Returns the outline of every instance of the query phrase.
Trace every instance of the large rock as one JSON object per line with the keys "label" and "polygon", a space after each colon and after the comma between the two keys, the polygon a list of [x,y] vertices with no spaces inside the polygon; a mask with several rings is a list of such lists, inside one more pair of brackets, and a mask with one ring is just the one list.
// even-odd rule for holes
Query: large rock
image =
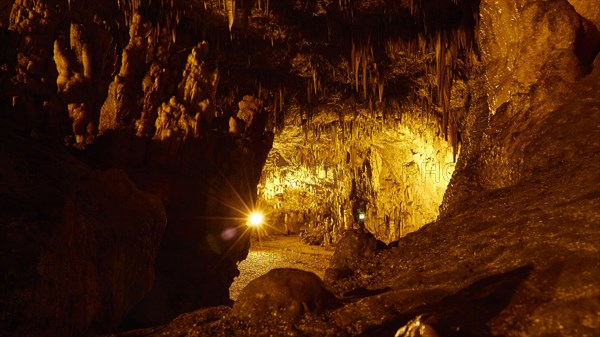
{"label": "large rock", "polygon": [[[264,130],[264,118],[254,118],[252,134],[230,134],[222,122],[230,116],[216,115],[215,102],[219,77],[214,56],[209,54],[209,45],[191,30],[179,35],[184,42],[176,45],[176,23],[182,14],[165,2],[140,1],[132,2],[97,1],[93,2],[50,0],[40,1],[18,0],[12,6],[9,34],[0,36],[15,52],[0,55],[8,64],[0,68],[0,83],[6,83],[8,88],[2,91],[2,113],[14,118],[23,132],[78,148],[77,157],[92,167],[124,169],[140,188],[159,197],[165,206],[169,222],[156,262],[157,276],[151,292],[139,303],[128,317],[126,326],[149,325],[165,322],[179,314],[203,306],[230,303],[228,288],[237,273],[236,263],[247,255],[248,237],[240,225],[244,216],[238,210],[252,208],[256,193],[256,184],[272,139]],[[263,110],[255,110],[259,116],[265,115]]]}
{"label": "large rock", "polygon": [[522,150],[532,139],[548,114],[564,103],[562,97],[571,91],[573,83],[584,75],[583,66],[576,55],[575,46],[578,32],[581,28],[581,22],[578,15],[566,0],[555,1],[537,0],[515,6],[513,1],[481,1],[481,41],[482,57],[486,80],[485,84],[489,109],[489,124],[481,146],[482,152],[479,162],[483,173],[476,178],[485,190],[510,186],[528,177],[529,171]]}
{"label": "large rock", "polygon": [[482,1],[480,6],[481,18],[481,28],[479,34],[479,42],[482,54],[479,74],[472,85],[484,89],[473,92],[474,102],[467,114],[468,131],[462,134],[469,139],[463,143],[468,147],[460,150],[468,155],[459,157],[457,166],[461,172],[454,175],[446,194],[441,216],[458,204],[462,198],[478,192],[511,186],[535,177],[543,165],[539,161],[556,161],[571,157],[570,153],[577,150],[560,141],[556,146],[541,148],[540,152],[524,153],[526,149],[538,140],[543,126],[557,108],[565,103],[565,98],[573,89],[573,85],[584,76],[589,65],[582,60],[578,51],[578,43],[583,29],[582,20],[573,7],[565,0],[557,1],[535,0],[516,4],[511,1]]}
{"label": "large rock", "polygon": [[250,282],[241,292],[233,307],[232,312],[234,316],[254,322],[259,322],[275,318],[281,320],[289,322],[299,320],[303,315],[314,314],[321,314],[328,309],[335,307],[339,303],[334,295],[327,290],[321,280],[316,274],[298,269],[281,268],[274,269]]}
{"label": "large rock", "polygon": [[344,235],[337,245],[329,266],[325,274],[325,283],[332,284],[339,280],[353,275],[358,271],[363,260],[368,260],[381,244],[371,234],[361,230],[349,230]]}
{"label": "large rock", "polygon": [[122,170],[94,171],[79,162],[59,148],[44,147],[26,139],[2,133],[0,137],[0,224],[2,228],[1,247],[2,276],[0,298],[2,304],[0,333],[6,336],[79,336],[93,332],[109,331],[115,328],[123,317],[149,290],[153,283],[155,259],[166,223],[165,211],[159,199],[137,189]]}

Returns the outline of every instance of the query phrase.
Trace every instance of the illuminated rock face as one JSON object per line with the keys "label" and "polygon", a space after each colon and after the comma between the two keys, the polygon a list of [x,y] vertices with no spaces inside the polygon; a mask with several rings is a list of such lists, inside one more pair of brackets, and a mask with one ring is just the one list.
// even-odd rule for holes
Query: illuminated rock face
{"label": "illuminated rock face", "polygon": [[[305,134],[299,127],[288,126],[276,135],[273,148],[268,158],[259,187],[259,195],[271,212],[271,226],[281,232],[297,232],[305,230],[321,236],[324,244],[336,243],[345,230],[362,226],[381,240],[387,242],[394,241],[436,219],[445,190],[454,170],[454,164],[451,146],[445,141],[437,123],[422,116],[414,117],[418,108],[398,111],[399,119],[372,118],[365,111],[354,120],[341,120],[328,111],[318,112]],[[360,219],[360,213],[364,215],[364,219]]]}
{"label": "illuminated rock face", "polygon": [[[600,48],[600,34],[581,25],[585,21],[567,1],[535,1],[517,6],[510,2],[482,2],[480,42],[482,53],[481,77],[472,85],[483,88],[483,92],[474,92],[473,103],[465,119],[468,126],[464,139],[463,156],[458,160],[457,171],[446,195],[442,213],[460,204],[463,196],[510,186],[536,178],[542,168],[572,157],[576,149],[572,142],[557,140],[556,145],[532,149],[532,145],[543,130],[543,126],[553,112],[564,103],[564,98],[572,92],[574,83],[581,79],[591,67],[591,59],[582,56],[582,50],[595,56]],[[596,41],[585,47],[580,44],[583,40]]]}

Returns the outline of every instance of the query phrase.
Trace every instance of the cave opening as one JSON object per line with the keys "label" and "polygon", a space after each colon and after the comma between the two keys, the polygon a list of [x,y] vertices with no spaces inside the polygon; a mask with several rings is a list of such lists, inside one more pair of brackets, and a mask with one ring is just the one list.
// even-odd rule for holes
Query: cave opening
{"label": "cave opening", "polygon": [[302,233],[318,244],[333,244],[339,240],[345,230],[361,227],[375,235],[378,239],[387,243],[394,241],[436,219],[446,189],[455,167],[452,146],[445,141],[436,123],[422,118],[410,118],[410,112],[405,112],[402,120],[385,123],[375,118],[366,117],[351,122],[344,140],[343,127],[336,119],[337,114],[326,111],[319,111],[319,116],[334,115],[311,123],[310,127],[316,130],[304,136],[300,127],[288,126],[281,132],[275,134],[273,147],[267,159],[258,187],[259,200],[268,208],[272,218],[272,233]]}

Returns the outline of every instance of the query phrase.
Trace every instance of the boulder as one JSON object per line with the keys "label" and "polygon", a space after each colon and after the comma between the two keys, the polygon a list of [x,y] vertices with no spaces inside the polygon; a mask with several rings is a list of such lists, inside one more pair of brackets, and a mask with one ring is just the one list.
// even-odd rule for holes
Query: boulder
{"label": "boulder", "polygon": [[298,269],[284,268],[272,269],[266,274],[250,282],[242,291],[232,309],[232,314],[236,317],[254,322],[275,318],[286,321],[295,321],[308,314],[319,314],[335,306],[338,302],[335,296],[326,289],[322,281],[316,274]]}

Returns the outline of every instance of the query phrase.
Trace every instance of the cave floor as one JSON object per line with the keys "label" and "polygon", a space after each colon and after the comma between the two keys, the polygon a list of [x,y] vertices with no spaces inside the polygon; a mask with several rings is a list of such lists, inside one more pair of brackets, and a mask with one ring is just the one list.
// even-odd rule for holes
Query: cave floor
{"label": "cave floor", "polygon": [[301,241],[300,237],[296,235],[270,235],[253,241],[247,258],[238,264],[240,275],[236,277],[230,288],[230,296],[232,300],[236,300],[240,292],[249,282],[275,268],[295,268],[313,272],[323,279],[325,269],[328,267],[329,261],[334,252],[334,247],[325,247],[309,245]]}

